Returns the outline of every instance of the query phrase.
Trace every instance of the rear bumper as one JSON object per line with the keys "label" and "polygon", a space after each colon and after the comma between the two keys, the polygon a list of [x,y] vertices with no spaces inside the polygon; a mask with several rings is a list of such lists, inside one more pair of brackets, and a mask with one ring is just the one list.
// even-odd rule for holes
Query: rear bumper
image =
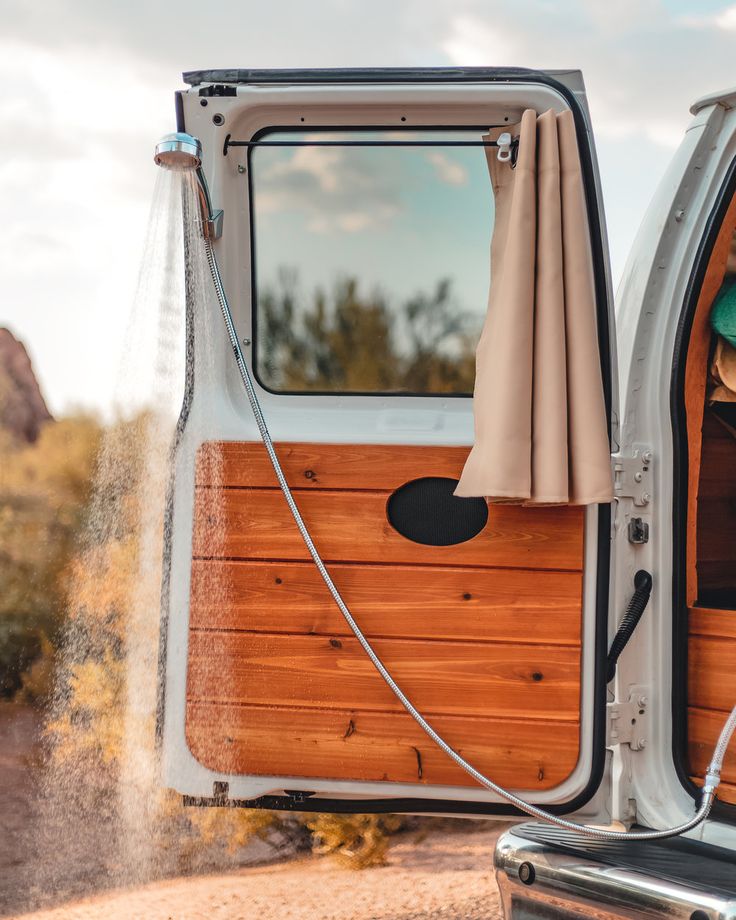
{"label": "rear bumper", "polygon": [[692,841],[669,841],[653,843],[601,843],[541,825],[527,824],[516,827],[499,838],[495,853],[495,869],[506,920],[611,920],[666,917],[670,920],[729,920],[736,917],[736,854]]}

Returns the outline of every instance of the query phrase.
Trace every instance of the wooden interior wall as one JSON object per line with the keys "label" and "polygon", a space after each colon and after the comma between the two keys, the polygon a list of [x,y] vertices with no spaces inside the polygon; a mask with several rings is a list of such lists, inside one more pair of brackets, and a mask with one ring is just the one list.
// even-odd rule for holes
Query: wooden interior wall
{"label": "wooden interior wall", "polygon": [[688,447],[688,488],[686,582],[687,605],[692,606],[696,601],[698,592],[697,577],[697,514],[700,479],[702,432],[708,375],[708,364],[711,340],[711,332],[709,321],[711,307],[724,279],[736,223],[736,196],[730,203],[707,267],[693,318],[686,360],[684,393]]}
{"label": "wooden interior wall", "polygon": [[[709,321],[711,305],[723,281],[736,223],[736,201],[735,197],[730,204],[717,238],[697,303],[686,360],[685,389],[688,447],[688,500],[686,570],[689,617],[688,666],[688,743],[691,775],[696,782],[701,782],[719,732],[736,698],[736,611],[706,607],[700,601],[699,590],[727,586],[722,583],[730,568],[733,573],[732,584],[736,585],[736,556],[730,561],[736,541],[734,509],[736,489],[736,468],[728,460],[730,448],[723,439],[724,431],[716,419],[706,414],[706,393],[711,337]],[[732,750],[727,754],[719,798],[736,804],[736,753]]]}
{"label": "wooden interior wall", "polygon": [[[578,761],[579,739],[583,534],[583,509],[492,506],[484,530],[466,543],[445,547],[420,545],[398,535],[386,518],[389,495],[409,480],[429,476],[459,477],[468,449],[369,445],[279,444],[278,452],[301,510],[337,584],[358,621],[409,697],[451,744],[500,783],[538,791],[556,786],[569,776]],[[461,785],[474,785],[472,780],[430,742],[394,698],[350,632],[306,553],[261,444],[222,442],[203,445],[197,463],[191,594],[186,730],[189,747],[200,762],[221,773]]]}
{"label": "wooden interior wall", "polygon": [[697,513],[696,562],[699,604],[725,607],[734,605],[723,603],[715,604],[710,596],[716,592],[736,595],[736,437],[725,428],[708,408],[703,418],[701,460]]}

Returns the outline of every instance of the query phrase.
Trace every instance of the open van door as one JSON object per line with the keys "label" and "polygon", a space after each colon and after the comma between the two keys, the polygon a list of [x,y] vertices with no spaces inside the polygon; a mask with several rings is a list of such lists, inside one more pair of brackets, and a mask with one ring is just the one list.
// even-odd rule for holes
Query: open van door
{"label": "open van door", "polygon": [[[622,610],[620,590],[638,567],[653,573],[655,585],[648,611],[617,672],[620,713],[645,722],[646,744],[625,750],[625,765],[616,784],[616,810],[651,826],[674,826],[693,812],[717,738],[736,699],[736,382],[732,375],[720,380],[730,345],[713,320],[715,307],[736,279],[736,91],[709,94],[692,105],[692,119],[645,216],[626,267],[618,295],[617,313],[622,406],[620,440],[621,470],[636,493],[633,475],[649,457],[646,487],[642,482],[637,499],[617,503],[622,523],[618,528],[611,609]],[[714,817],[701,833],[702,839],[735,848],[736,753],[726,754]],[[646,527],[639,544],[625,539],[627,526]],[[647,703],[641,720],[639,701]]]}
{"label": "open van door", "polygon": [[[354,616],[403,690],[443,737],[481,772],[533,802],[563,813],[605,814],[605,808],[591,802],[606,775],[606,659],[611,535],[610,505],[528,507],[454,498],[452,494],[473,441],[473,353],[486,306],[494,201],[481,136],[518,123],[524,110],[572,112],[585,185],[586,225],[594,266],[599,346],[609,432],[616,417],[612,305],[600,188],[582,80],[579,72],[441,70],[207,71],[185,74],[189,89],[177,95],[178,129],[200,138],[213,205],[224,212],[223,234],[215,245],[239,335],[287,479],[317,546]],[[352,636],[309,557],[268,462],[215,307],[191,326],[188,383],[175,452],[164,603],[163,755],[165,783],[195,802],[323,811],[374,811],[504,815],[514,811],[476,783],[437,747],[403,709]]]}

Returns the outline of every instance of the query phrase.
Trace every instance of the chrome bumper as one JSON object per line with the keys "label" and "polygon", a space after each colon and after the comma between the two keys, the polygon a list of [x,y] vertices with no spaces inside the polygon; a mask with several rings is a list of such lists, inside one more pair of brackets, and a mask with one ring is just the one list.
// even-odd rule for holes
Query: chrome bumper
{"label": "chrome bumper", "polygon": [[546,826],[526,824],[514,828],[499,837],[495,853],[495,870],[506,920],[611,920],[666,917],[675,920],[736,920],[736,854],[688,840],[643,844],[624,843],[604,844]]}

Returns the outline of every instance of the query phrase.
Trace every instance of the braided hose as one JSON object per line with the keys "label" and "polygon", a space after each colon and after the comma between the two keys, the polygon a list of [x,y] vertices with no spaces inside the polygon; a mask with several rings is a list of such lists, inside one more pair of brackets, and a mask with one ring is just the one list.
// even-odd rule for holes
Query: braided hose
{"label": "braided hose", "polygon": [[642,570],[637,572],[634,581],[635,590],[625,612],[618,630],[612,642],[607,658],[607,682],[611,682],[615,676],[616,666],[619,657],[632,635],[648,603],[652,587],[652,576],[647,572]]}
{"label": "braided hose", "polygon": [[286,502],[309,553],[325,584],[350,629],[383,679],[406,710],[428,736],[462,769],[480,784],[526,814],[570,831],[577,832],[598,840],[656,840],[680,835],[696,827],[708,816],[720,778],[720,767],[732,734],[736,728],[736,706],[722,731],[706,778],[699,807],[694,816],[685,823],[669,829],[634,832],[622,832],[584,825],[556,816],[526,801],[487,778],[469,763],[441,737],[414,706],[393,678],[354,619],[329,573],[313,541],[296,503],[281,466],[258,399],[250,372],[245,362],[211,241],[208,237],[203,241],[206,257],[227,333],[247,396],[262,440]]}

